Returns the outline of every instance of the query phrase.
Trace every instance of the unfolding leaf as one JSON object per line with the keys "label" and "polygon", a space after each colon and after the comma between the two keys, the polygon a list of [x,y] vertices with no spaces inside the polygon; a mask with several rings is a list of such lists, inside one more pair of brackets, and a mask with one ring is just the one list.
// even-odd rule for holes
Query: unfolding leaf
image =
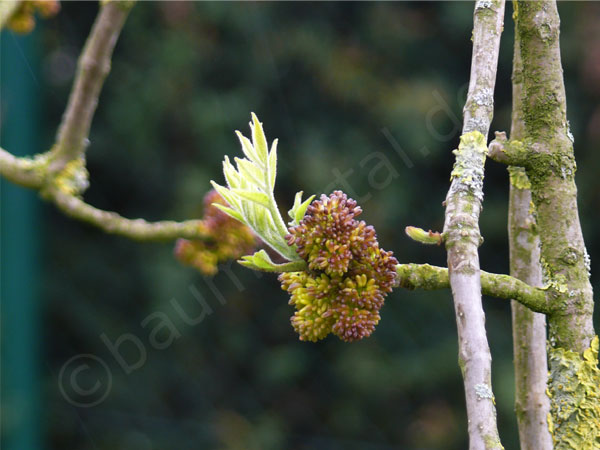
{"label": "unfolding leaf", "polygon": [[244,256],[237,262],[240,264],[251,269],[272,272],[290,272],[304,270],[306,263],[303,261],[295,261],[281,264],[277,264],[273,262],[265,250],[260,250],[252,255]]}
{"label": "unfolding leaf", "polygon": [[288,224],[291,226],[298,225],[304,216],[309,205],[312,201],[316,195],[313,195],[307,198],[303,203],[301,199],[303,191],[296,193],[293,207],[288,212],[289,217],[293,220]]}
{"label": "unfolding leaf", "polygon": [[244,154],[249,160],[257,163],[261,163],[250,140],[244,136],[241,132],[236,130],[235,132],[239,139],[242,146],[242,150]]}
{"label": "unfolding leaf", "polygon": [[[232,165],[227,155],[224,159],[223,168],[228,188],[219,185],[213,181],[210,182],[230,206],[222,210],[251,228],[265,243],[287,260],[296,262],[302,259],[297,255],[295,247],[290,247],[285,238],[288,232],[274,199],[273,189],[276,181],[277,149],[277,140],[274,141],[269,152],[266,138],[261,124],[256,116],[252,114],[251,128],[252,132],[252,142],[238,131],[236,133],[240,141],[245,158],[235,158],[236,167]],[[298,204],[293,209],[294,213],[293,220],[301,220],[312,198],[303,203],[298,199]]]}
{"label": "unfolding leaf", "polygon": [[271,149],[268,160],[268,181],[271,192],[274,190],[275,183],[276,179],[277,167],[277,146],[279,140],[275,139],[272,144]]}
{"label": "unfolding leaf", "polygon": [[256,184],[263,188],[266,186],[264,182],[264,172],[252,162],[246,159],[238,158],[237,157],[234,159],[241,175],[249,181],[251,180]]}
{"label": "unfolding leaf", "polygon": [[262,192],[252,191],[240,189],[231,189],[231,191],[240,197],[244,199],[249,200],[257,204],[266,208],[269,208],[270,204],[269,200],[270,200],[268,195]]}
{"label": "unfolding leaf", "polygon": [[245,222],[245,221],[242,215],[236,211],[230,208],[220,204],[216,203],[211,204],[231,217],[243,223]]}
{"label": "unfolding leaf", "polygon": [[268,146],[264,132],[262,126],[262,124],[254,113],[251,113],[252,119],[251,127],[252,131],[252,141],[254,149],[259,160],[267,167],[268,151]]}

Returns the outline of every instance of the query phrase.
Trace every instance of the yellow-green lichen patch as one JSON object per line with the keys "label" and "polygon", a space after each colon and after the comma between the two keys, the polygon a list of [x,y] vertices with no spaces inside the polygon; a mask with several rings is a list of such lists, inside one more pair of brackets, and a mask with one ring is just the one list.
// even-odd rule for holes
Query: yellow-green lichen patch
{"label": "yellow-green lichen patch", "polygon": [[567,279],[564,275],[559,273],[555,274],[551,267],[542,256],[540,261],[542,268],[542,272],[544,287],[544,289],[550,289],[555,291],[561,294],[566,294],[568,291]]}
{"label": "yellow-green lichen patch", "polygon": [[518,189],[531,189],[531,184],[524,168],[515,166],[509,166],[508,169],[510,180],[511,185]]}
{"label": "yellow-green lichen patch", "polygon": [[85,165],[85,161],[82,157],[68,162],[62,171],[57,175],[53,181],[54,186],[67,195],[74,195],[76,196],[81,194],[86,190],[89,185],[88,176],[88,172]]}
{"label": "yellow-green lichen patch", "polygon": [[453,183],[452,188],[458,191],[467,191],[475,195],[481,201],[483,197],[483,188],[484,166],[488,150],[485,137],[478,130],[463,134],[460,138],[460,143],[458,149],[453,151],[456,156],[456,161],[451,174],[451,180],[455,180],[460,183]]}
{"label": "yellow-green lichen patch", "polygon": [[592,341],[590,347],[581,354],[561,348],[549,348],[549,365],[550,373],[548,394],[551,400],[552,421],[548,425],[553,427],[554,449],[559,450],[592,450],[600,448],[600,370],[598,366],[598,355],[599,339],[596,335]]}

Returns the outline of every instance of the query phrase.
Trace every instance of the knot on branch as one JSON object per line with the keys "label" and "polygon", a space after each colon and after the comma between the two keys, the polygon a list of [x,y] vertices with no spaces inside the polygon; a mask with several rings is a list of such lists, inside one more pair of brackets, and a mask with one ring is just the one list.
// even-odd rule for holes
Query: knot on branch
{"label": "knot on branch", "polygon": [[[511,166],[522,167],[526,169],[526,174],[532,182],[537,179],[543,179],[550,175],[554,175],[562,179],[571,179],[574,175],[576,171],[576,164],[572,152],[556,151],[548,145],[543,145],[530,139],[518,140],[511,140],[507,138],[506,132],[495,132],[496,137],[489,145],[489,149],[488,156],[493,160]],[[522,185],[528,183],[523,180],[517,181]]]}
{"label": "knot on branch", "polygon": [[523,141],[515,140],[508,140],[506,132],[502,131],[495,131],[495,138],[489,145],[489,149],[488,156],[495,161],[512,166],[527,167],[529,159],[529,157],[533,151],[533,148]]}
{"label": "knot on branch", "polygon": [[89,186],[89,174],[87,170],[84,157],[83,156],[76,159],[69,161],[61,171],[55,175],[49,174],[46,182],[46,186],[42,189],[42,196],[47,189],[57,189],[62,193],[66,195],[80,197]]}

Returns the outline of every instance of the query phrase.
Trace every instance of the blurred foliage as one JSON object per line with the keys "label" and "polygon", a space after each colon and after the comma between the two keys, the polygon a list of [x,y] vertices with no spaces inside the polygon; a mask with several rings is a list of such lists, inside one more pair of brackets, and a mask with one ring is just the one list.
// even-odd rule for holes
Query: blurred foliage
{"label": "blurred foliage", "polygon": [[[213,178],[220,181],[222,155],[240,155],[234,129],[246,130],[250,111],[255,111],[266,125],[267,136],[280,139],[277,196],[283,212],[290,208],[296,190],[318,195],[340,187],[364,208],[363,220],[376,226],[382,247],[394,250],[399,262],[446,263],[443,248],[422,246],[403,236],[406,224],[440,230],[443,224],[443,202],[458,137],[470,66],[472,3],[314,3],[142,2],[133,9],[120,40],[92,129],[88,158],[92,184],[85,198],[94,205],[132,217],[185,219],[199,217],[198,205]],[[45,311],[45,421],[48,448],[209,449],[465,449],[466,423],[451,293],[394,291],[387,299],[377,331],[369,338],[351,345],[333,338],[317,343],[300,343],[288,321],[292,310],[274,275],[253,273],[234,264],[224,266],[212,281],[173,260],[172,244],[141,244],[110,236],[68,219],[47,205],[40,231],[45,237],[43,300]],[[593,265],[600,256],[600,237],[595,222],[600,205],[600,60],[599,3],[561,3],[563,52],[571,128],[575,136],[582,223]],[[43,72],[35,75],[46,112],[45,142],[50,146],[67,99],[77,57],[98,8],[91,2],[65,2],[59,16],[43,25]],[[513,402],[512,349],[509,302],[485,298],[501,436],[507,449],[518,447]],[[508,184],[506,169],[490,162],[487,168],[482,229],[481,265],[487,271],[508,271],[506,219]],[[91,408],[75,408],[64,400],[57,386],[57,374],[69,357],[88,352],[105,360],[113,376],[112,390],[103,402]],[[512,29],[508,7],[496,94],[496,116],[492,129],[507,130],[510,125]],[[120,336],[136,336],[147,352],[141,367],[126,374],[101,338],[102,334],[114,344]],[[177,328],[177,335],[164,328],[152,336],[155,325],[142,322],[155,312],[163,312]],[[141,359],[139,348],[127,341],[119,349],[130,365]],[[173,303],[191,314],[206,313],[200,324],[185,324]],[[154,341],[166,342],[169,335],[174,341],[164,349],[153,348]],[[594,270],[594,287],[600,288],[600,270]]]}
{"label": "blurred foliage", "polygon": [[6,27],[18,34],[26,34],[32,31],[35,26],[35,18],[36,12],[43,18],[49,18],[57,14],[60,9],[60,3],[56,0],[24,0],[15,7],[7,4],[3,5],[3,8],[15,8],[14,10],[6,22]]}

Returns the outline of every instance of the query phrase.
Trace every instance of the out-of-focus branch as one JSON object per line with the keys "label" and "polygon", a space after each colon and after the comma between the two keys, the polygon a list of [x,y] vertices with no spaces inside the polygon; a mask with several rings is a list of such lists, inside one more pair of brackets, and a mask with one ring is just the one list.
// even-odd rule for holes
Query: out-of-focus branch
{"label": "out-of-focus branch", "polygon": [[478,223],[483,195],[484,165],[487,153],[487,137],[493,114],[493,100],[501,32],[503,28],[504,0],[480,0],[475,3],[473,34],[473,48],[469,88],[464,109],[464,121],[460,146],[455,152],[456,160],[452,174],[452,182],[446,198],[446,210],[444,230],[446,248],[448,253],[449,280],[454,300],[459,342],[459,361],[463,374],[468,419],[469,445],[470,450],[481,450],[502,449],[497,427],[495,403],[491,385],[491,355],[487,339],[481,295],[481,278],[478,251],[481,239]]}
{"label": "out-of-focus branch", "polygon": [[76,77],[63,118],[58,131],[57,140],[52,152],[52,158],[49,168],[50,174],[55,174],[61,171],[69,161],[82,157],[87,146],[90,127],[104,81],[110,71],[111,65],[111,58],[116,42],[133,3],[124,1],[101,2],[101,8],[78,62]]}
{"label": "out-of-focus branch", "polygon": [[[511,276],[491,273],[480,271],[482,294],[503,299],[514,299],[530,310],[549,314],[550,310],[547,291],[532,286]],[[400,264],[396,266],[397,272],[397,280],[400,287],[411,289],[436,290],[450,288],[448,269],[427,264]]]}
{"label": "out-of-focus branch", "polygon": [[[546,393],[548,368],[546,350],[546,317],[525,306],[516,298],[511,302],[513,345],[515,376],[515,408],[518,424],[521,450],[549,450],[553,448],[552,436],[549,430],[547,417],[550,411],[550,402]],[[540,243],[532,201],[530,181],[523,167],[510,166],[508,170],[510,174],[510,184],[508,222],[510,261],[510,274],[532,286],[542,286],[542,270],[540,262]],[[515,37],[512,78],[512,103],[511,140],[524,141],[526,137],[525,127],[523,119],[523,74],[519,36],[515,31]],[[506,137],[496,133],[496,140],[490,144],[490,157],[494,152],[493,144]]]}
{"label": "out-of-focus branch", "polygon": [[108,233],[116,234],[135,240],[171,240],[179,238],[196,239],[210,239],[210,234],[202,220],[192,220],[181,222],[170,221],[148,222],[142,219],[127,219],[114,212],[104,211],[85,203],[79,196],[88,183],[84,154],[91,124],[103,83],[110,70],[112,51],[134,1],[107,1],[101,3],[100,11],[80,57],[75,81],[58,133],[56,142],[51,151],[32,158],[19,158],[0,148],[0,174],[10,181],[22,186],[40,191],[43,198],[52,202],[68,216],[96,226]]}
{"label": "out-of-focus branch", "polygon": [[33,189],[40,189],[43,185],[45,177],[45,172],[47,163],[47,159],[41,156],[35,159],[20,157],[16,157],[0,147],[0,174],[8,180],[16,184]]}
{"label": "out-of-focus branch", "polygon": [[168,221],[148,222],[142,219],[127,219],[113,212],[104,211],[96,208],[86,203],[78,197],[64,193],[56,188],[52,188],[45,193],[56,205],[60,210],[68,216],[78,220],[83,221],[98,227],[107,233],[120,235],[134,240],[145,241],[172,240],[177,238],[198,239],[207,239],[210,235],[203,220],[191,220],[182,222]]}

